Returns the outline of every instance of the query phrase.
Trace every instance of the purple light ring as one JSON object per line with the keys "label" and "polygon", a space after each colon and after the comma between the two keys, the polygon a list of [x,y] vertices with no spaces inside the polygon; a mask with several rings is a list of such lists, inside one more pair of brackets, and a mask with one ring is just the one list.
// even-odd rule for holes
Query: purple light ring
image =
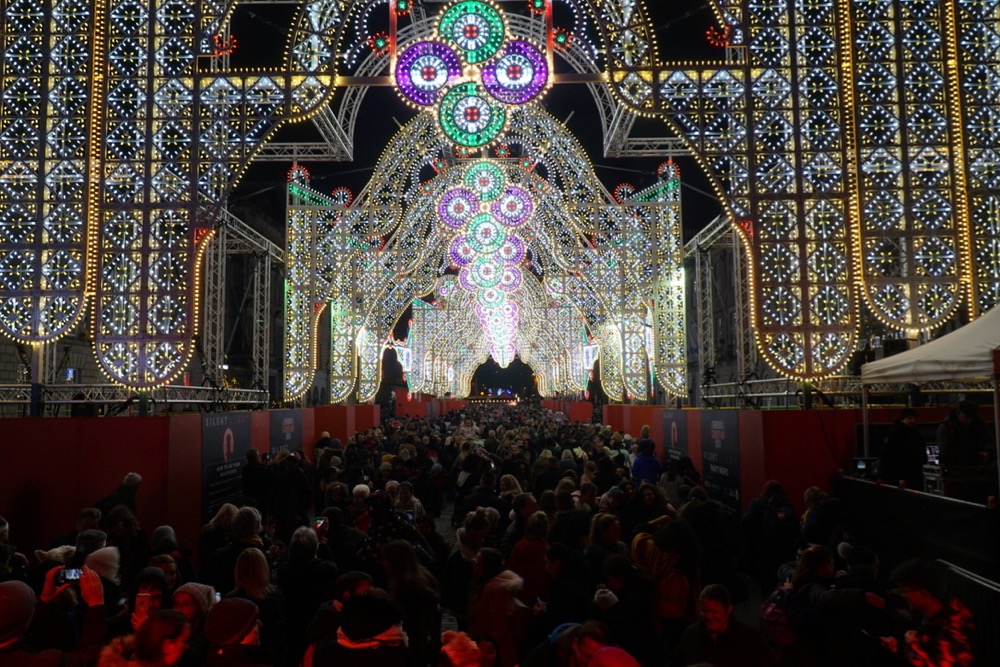
{"label": "purple light ring", "polygon": [[[431,106],[438,102],[440,98],[447,89],[449,83],[461,75],[461,62],[458,56],[451,47],[441,42],[433,41],[422,41],[411,45],[405,49],[399,57],[394,75],[397,88],[406,99],[420,106]],[[446,69],[447,76],[444,80],[443,84],[431,90],[421,90],[412,80],[412,68],[417,60],[425,56],[436,57]]]}
{"label": "purple light ring", "polygon": [[[481,74],[484,87],[498,101],[508,104],[524,104],[539,95],[548,83],[549,75],[547,62],[540,50],[528,41],[515,40],[505,44],[502,53],[482,69]],[[505,68],[519,60],[527,61],[532,71],[531,79],[519,87],[512,88],[505,80],[510,80],[502,70],[498,75],[498,68]]]}

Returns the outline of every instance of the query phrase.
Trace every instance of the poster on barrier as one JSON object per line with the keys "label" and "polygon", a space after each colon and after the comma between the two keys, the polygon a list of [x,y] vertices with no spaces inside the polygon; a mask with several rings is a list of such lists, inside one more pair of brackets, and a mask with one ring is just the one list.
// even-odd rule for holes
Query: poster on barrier
{"label": "poster on barrier", "polygon": [[249,412],[230,412],[217,414],[204,415],[202,419],[202,473],[203,522],[211,519],[221,506],[227,502],[238,504],[242,496],[242,468],[247,460],[246,454],[251,445],[251,421]]}
{"label": "poster on barrier", "polygon": [[270,440],[269,453],[273,456],[280,451],[285,450],[295,451],[301,449],[303,444],[303,437],[302,414],[301,410],[271,410],[269,414],[270,418]]}
{"label": "poster on barrier", "polygon": [[675,463],[688,454],[687,437],[687,414],[681,410],[665,410],[662,414],[664,439],[663,448],[663,458],[662,463],[665,469],[671,463]]}
{"label": "poster on barrier", "polygon": [[734,410],[706,410],[701,413],[702,469],[706,488],[711,498],[721,503],[729,514],[740,514],[740,462],[738,420],[739,413]]}

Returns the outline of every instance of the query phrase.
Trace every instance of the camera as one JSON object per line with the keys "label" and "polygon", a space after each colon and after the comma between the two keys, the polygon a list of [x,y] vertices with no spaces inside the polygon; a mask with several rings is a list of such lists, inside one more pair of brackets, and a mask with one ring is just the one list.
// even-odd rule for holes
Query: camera
{"label": "camera", "polygon": [[64,568],[59,575],[59,580],[61,584],[78,582],[82,574],[82,568]]}

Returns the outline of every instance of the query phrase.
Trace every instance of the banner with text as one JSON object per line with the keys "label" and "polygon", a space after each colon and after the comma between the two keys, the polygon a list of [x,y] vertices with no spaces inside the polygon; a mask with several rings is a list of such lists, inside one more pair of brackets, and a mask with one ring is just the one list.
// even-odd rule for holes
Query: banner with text
{"label": "banner with text", "polygon": [[663,448],[663,462],[665,467],[671,463],[676,462],[688,455],[687,436],[687,414],[681,410],[664,410],[662,414],[664,439]]}
{"label": "banner with text", "polygon": [[212,518],[219,508],[227,502],[237,504],[242,496],[242,467],[246,462],[246,455],[251,445],[251,421],[249,412],[231,412],[203,416],[202,430],[203,502],[203,520],[207,521]]}
{"label": "banner with text", "polygon": [[303,444],[302,410],[271,410],[270,415],[270,445],[269,452],[272,456],[282,450],[296,451],[302,448]]}
{"label": "banner with text", "polygon": [[701,432],[703,473],[705,484],[711,498],[720,502],[727,511],[734,514],[740,514],[740,461],[738,423],[738,412],[734,410],[707,410],[701,412]]}

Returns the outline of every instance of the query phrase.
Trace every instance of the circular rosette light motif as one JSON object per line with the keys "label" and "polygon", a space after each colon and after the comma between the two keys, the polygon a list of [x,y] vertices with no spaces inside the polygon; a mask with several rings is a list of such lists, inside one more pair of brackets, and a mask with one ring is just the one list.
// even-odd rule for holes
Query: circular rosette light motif
{"label": "circular rosette light motif", "polygon": [[490,254],[500,249],[506,241],[507,237],[502,228],[490,214],[479,214],[470,223],[467,236],[469,243],[474,250],[482,254]]}
{"label": "circular rosette light motif", "polygon": [[439,217],[449,226],[457,229],[462,227],[478,212],[479,204],[477,195],[468,189],[456,188],[447,191],[441,199],[438,206]]}
{"label": "circular rosette light motif", "polygon": [[457,236],[452,241],[449,248],[449,255],[454,264],[465,267],[476,257],[476,252],[468,242],[467,237],[463,236]]}
{"label": "circular rosette light motif", "polygon": [[467,147],[477,147],[482,146],[496,139],[502,131],[506,122],[506,111],[503,106],[491,102],[481,85],[472,82],[468,82],[456,86],[445,94],[439,108],[439,123],[445,135],[456,144]]}
{"label": "circular rosette light motif", "polygon": [[473,293],[477,292],[479,288],[476,284],[469,268],[465,266],[459,273],[459,284],[461,288],[468,292]]}
{"label": "circular rosette light motif", "polygon": [[482,71],[482,78],[485,88],[495,99],[508,104],[525,104],[534,98],[544,89],[548,82],[548,70],[546,61],[541,52],[533,45],[524,41],[512,41],[505,45],[501,56],[485,66]]}
{"label": "circular rosette light motif", "polygon": [[449,81],[461,74],[461,65],[458,55],[448,46],[439,42],[423,41],[412,45],[404,50],[398,59],[395,74],[398,89],[407,99],[421,106],[429,106],[437,103]]}
{"label": "circular rosette light motif", "polygon": [[506,189],[500,197],[494,203],[492,209],[493,213],[501,223],[511,227],[516,227],[527,221],[533,210],[533,204],[531,198],[527,192],[521,188],[512,186]]}
{"label": "circular rosette light motif", "polygon": [[501,307],[506,300],[505,294],[495,287],[484,288],[477,291],[477,301],[486,309],[493,309]]}
{"label": "circular rosette light motif", "polygon": [[520,270],[515,267],[507,267],[503,270],[499,279],[497,287],[502,291],[509,294],[517,291],[521,284],[522,280],[522,275]]}
{"label": "circular rosette light motif", "polygon": [[518,264],[525,258],[525,247],[523,242],[518,236],[508,236],[504,243],[497,252],[498,255],[504,263],[512,265]]}
{"label": "circular rosette light motif", "polygon": [[501,281],[503,276],[506,272],[503,267],[490,257],[480,257],[473,261],[469,268],[470,274],[473,281],[478,287],[487,288],[497,286]]}
{"label": "circular rosette light motif", "polygon": [[464,177],[464,184],[476,193],[482,201],[491,201],[499,196],[503,189],[504,183],[504,176],[502,170],[495,164],[484,160],[473,164],[468,169]]}
{"label": "circular rosette light motif", "polygon": [[483,62],[494,56],[503,42],[505,29],[503,19],[499,11],[490,5],[476,0],[467,0],[450,7],[442,17],[439,24],[439,33],[441,37],[454,43],[463,50],[466,61],[473,64]]}

